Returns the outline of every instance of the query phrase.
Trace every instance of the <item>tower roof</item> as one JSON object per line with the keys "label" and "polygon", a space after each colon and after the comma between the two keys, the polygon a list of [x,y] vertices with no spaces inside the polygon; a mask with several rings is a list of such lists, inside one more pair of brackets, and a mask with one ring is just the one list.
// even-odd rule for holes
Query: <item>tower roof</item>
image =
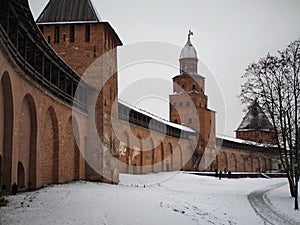
{"label": "tower roof", "polygon": [[242,122],[239,126],[237,130],[238,131],[257,130],[268,131],[273,130],[273,127],[266,115],[261,108],[256,100],[250,105],[249,109],[248,113],[247,113]]}
{"label": "tower roof", "polygon": [[101,19],[91,1],[92,0],[50,0],[45,8],[40,15],[37,20],[37,24],[62,24],[67,23],[65,24],[76,23],[96,23],[101,21]]}
{"label": "tower roof", "polygon": [[180,55],[180,59],[189,58],[193,58],[198,59],[197,54],[197,52],[193,45],[191,41],[190,35],[192,34],[190,30],[190,33],[189,33],[187,42],[181,51]]}

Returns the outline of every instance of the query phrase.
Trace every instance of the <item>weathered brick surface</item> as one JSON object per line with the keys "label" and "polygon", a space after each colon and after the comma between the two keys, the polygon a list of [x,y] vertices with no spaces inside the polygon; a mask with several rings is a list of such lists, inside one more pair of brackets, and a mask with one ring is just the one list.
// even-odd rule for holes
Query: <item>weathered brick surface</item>
{"label": "weathered brick surface", "polygon": [[[148,129],[129,124],[124,121],[119,122],[118,136],[121,142],[119,163],[121,172],[136,173],[145,173],[163,171],[182,170],[180,169],[188,170],[192,170],[191,158],[193,154],[193,150],[191,145],[191,141],[186,139],[180,139],[168,136],[155,132],[150,133]],[[137,168],[129,167],[126,165],[137,166]]]}
{"label": "weathered brick surface", "polygon": [[[75,174],[75,164],[74,160],[75,154],[75,145],[73,135],[72,127],[69,122],[72,117],[72,108],[62,103],[47,93],[43,92],[26,79],[22,72],[16,72],[16,69],[7,60],[5,55],[1,50],[0,55],[1,62],[0,73],[0,81],[6,73],[9,78],[13,95],[13,123],[9,124],[2,122],[1,129],[4,130],[9,126],[14,130],[12,144],[12,162],[9,167],[12,172],[11,179],[6,178],[7,174],[3,174],[2,179],[2,183],[9,189],[10,185],[18,181],[18,162],[22,162],[25,172],[25,188],[29,188],[29,182],[33,183],[31,188],[36,188],[49,183],[56,182],[66,182],[78,178]],[[82,131],[80,138],[80,147],[84,150],[84,141],[88,116],[84,114],[77,113],[75,116]],[[79,178],[85,179],[85,166],[84,159],[80,156],[78,166],[79,164]],[[35,165],[29,163],[30,159],[36,159]],[[3,153],[3,160],[9,157]],[[4,118],[4,114],[2,110],[0,118]],[[6,141],[2,133],[2,143]],[[1,100],[1,105],[4,105],[5,101]],[[36,131],[34,131],[34,124],[36,124]],[[1,83],[1,89],[3,89],[3,83]],[[32,136],[36,133],[35,137]]]}
{"label": "weathered brick surface", "polygon": [[240,139],[256,142],[261,143],[275,144],[276,142],[275,133],[270,131],[252,130],[248,130],[250,131],[236,131],[236,137]]}
{"label": "weathered brick surface", "polygon": [[262,172],[276,168],[276,164],[277,162],[275,158],[268,154],[250,151],[242,150],[238,150],[226,147],[221,147],[217,159],[213,162],[211,166],[208,170],[213,171],[216,169],[220,170],[224,170],[224,167],[233,172]]}

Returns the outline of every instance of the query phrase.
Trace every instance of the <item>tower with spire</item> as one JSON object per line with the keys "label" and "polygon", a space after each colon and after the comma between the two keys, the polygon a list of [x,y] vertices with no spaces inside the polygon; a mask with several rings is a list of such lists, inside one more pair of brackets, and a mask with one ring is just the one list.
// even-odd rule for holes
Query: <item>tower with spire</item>
{"label": "tower with spire", "polygon": [[[173,77],[173,94],[169,95],[170,107],[170,120],[171,122],[187,126],[199,132],[199,141],[195,144],[196,146],[195,158],[199,160],[208,146],[213,147],[215,140],[215,114],[212,110],[208,109],[208,98],[205,94],[205,79],[202,75],[198,74],[198,55],[196,50],[192,43],[191,38],[192,32],[189,31],[187,42],[181,51],[179,59],[180,68],[178,76]],[[196,166],[198,167],[200,162],[195,162]]]}

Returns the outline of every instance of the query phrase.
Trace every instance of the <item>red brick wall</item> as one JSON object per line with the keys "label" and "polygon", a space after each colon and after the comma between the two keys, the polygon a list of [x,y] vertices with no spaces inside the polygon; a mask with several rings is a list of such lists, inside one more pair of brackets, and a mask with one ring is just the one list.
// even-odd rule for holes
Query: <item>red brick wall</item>
{"label": "red brick wall", "polygon": [[54,43],[55,25],[45,25],[41,26],[46,40],[48,41],[48,37],[50,37],[50,43],[59,56],[63,58],[78,74],[82,75],[86,70],[98,57],[103,55],[106,52],[116,47],[117,47],[117,39],[114,37],[112,29],[109,27],[107,23],[98,23],[94,24],[90,24],[90,41],[87,42],[85,39],[85,32],[87,24],[74,24],[75,38],[74,42],[70,42],[70,25],[58,25],[60,30],[59,43]]}
{"label": "red brick wall", "polygon": [[211,167],[207,169],[213,171],[216,169],[220,170],[224,170],[224,167],[233,172],[263,172],[267,170],[276,169],[277,163],[276,158],[271,155],[250,151],[236,149],[225,147],[221,147],[218,153],[217,158],[213,163]]}
{"label": "red brick wall", "polygon": [[236,131],[236,138],[237,138],[250,141],[261,143],[274,144],[276,143],[275,134],[274,132],[270,132],[257,130],[252,130],[254,131]]}
{"label": "red brick wall", "polygon": [[[32,188],[40,187],[50,182],[55,179],[54,175],[59,170],[58,178],[59,182],[64,182],[72,180],[76,178],[74,169],[75,165],[74,158],[74,140],[72,130],[68,120],[72,117],[72,108],[62,103],[55,98],[45,92],[43,92],[26,80],[25,75],[20,72],[16,72],[15,68],[8,62],[4,53],[0,50],[0,80],[2,80],[4,74],[8,74],[10,80],[13,97],[13,122],[11,125],[14,132],[12,142],[12,162],[10,165],[11,175],[10,179],[4,173],[2,179],[8,187],[18,180],[17,174],[18,162],[21,161],[25,169],[26,188],[28,188],[28,181],[32,180]],[[80,113],[76,113],[75,117],[80,127],[80,147],[84,150],[85,136],[87,132],[88,116]],[[79,161],[79,177],[85,179],[85,162],[81,155]],[[57,123],[50,122],[51,118],[49,114],[49,109],[52,109],[52,120],[57,117]],[[34,126],[36,123],[37,136],[33,139],[28,138],[35,133]],[[5,129],[9,125],[2,120],[0,127]],[[63,172],[63,164],[67,164],[68,169],[73,171]],[[36,163],[31,165],[29,161],[34,162],[31,156],[35,156]],[[0,105],[4,105],[3,99],[1,99]],[[3,143],[4,138],[2,134],[1,142]],[[53,139],[56,134],[58,140]],[[64,155],[57,154],[58,151]],[[3,117],[3,111],[0,118]],[[2,158],[6,159],[7,155]],[[1,89],[3,88],[1,83]]]}
{"label": "red brick wall", "polygon": [[[155,171],[166,171],[169,167],[169,171],[174,170],[192,170],[192,165],[191,156],[193,155],[193,151],[190,140],[181,139],[181,140],[155,132],[150,133],[148,129],[147,129],[130,124],[129,125],[123,121],[119,122],[118,136],[121,142],[119,159],[121,163],[119,163],[120,172],[133,173],[147,173]],[[142,168],[128,168],[127,163],[130,165],[142,166]]]}

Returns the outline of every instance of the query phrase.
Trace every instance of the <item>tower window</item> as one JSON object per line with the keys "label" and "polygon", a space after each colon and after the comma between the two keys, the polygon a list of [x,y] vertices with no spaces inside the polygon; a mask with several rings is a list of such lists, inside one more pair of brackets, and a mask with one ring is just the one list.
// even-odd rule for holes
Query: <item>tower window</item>
{"label": "tower window", "polygon": [[66,42],[66,34],[64,34],[63,37],[63,41]]}
{"label": "tower window", "polygon": [[48,35],[47,40],[50,45],[51,42],[51,37],[52,36]]}
{"label": "tower window", "polygon": [[186,103],[187,108],[188,107],[190,107],[190,102],[188,100]]}
{"label": "tower window", "polygon": [[74,42],[75,40],[75,32],[74,25],[70,25],[70,42]]}
{"label": "tower window", "polygon": [[90,26],[88,23],[86,26],[85,36],[85,40],[86,42],[90,42]]}
{"label": "tower window", "polygon": [[185,85],[183,85],[181,86],[182,90],[186,91],[185,90]]}
{"label": "tower window", "polygon": [[196,86],[194,85],[192,85],[192,90],[195,91],[196,90]]}
{"label": "tower window", "polygon": [[174,102],[173,105],[174,108],[176,108],[176,102]]}
{"label": "tower window", "polygon": [[183,103],[180,103],[180,107],[182,108],[183,107]]}
{"label": "tower window", "polygon": [[174,123],[178,124],[178,120],[176,118],[174,122]]}
{"label": "tower window", "polygon": [[192,124],[192,120],[193,119],[189,118],[189,124]]}
{"label": "tower window", "polygon": [[59,41],[60,31],[59,26],[55,26],[54,43],[55,41],[55,43],[59,43]]}

